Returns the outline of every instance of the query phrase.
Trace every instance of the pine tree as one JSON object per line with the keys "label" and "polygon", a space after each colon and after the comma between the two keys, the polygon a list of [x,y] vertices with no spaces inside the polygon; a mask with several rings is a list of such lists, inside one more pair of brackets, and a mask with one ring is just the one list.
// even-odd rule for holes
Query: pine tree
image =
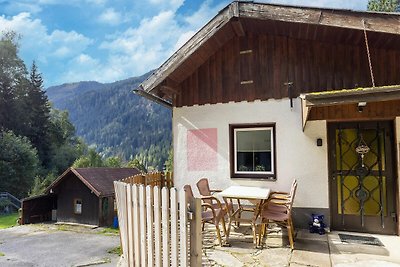
{"label": "pine tree", "polygon": [[369,0],[367,9],[370,11],[387,12],[400,12],[400,1],[398,0]]}
{"label": "pine tree", "polygon": [[28,125],[29,132],[25,133],[26,135],[37,150],[39,158],[44,166],[48,166],[49,162],[50,141],[48,134],[50,126],[50,106],[47,97],[43,88],[43,80],[41,75],[38,71],[36,64],[33,62],[30,73],[29,83],[27,87],[26,99],[25,99]]}

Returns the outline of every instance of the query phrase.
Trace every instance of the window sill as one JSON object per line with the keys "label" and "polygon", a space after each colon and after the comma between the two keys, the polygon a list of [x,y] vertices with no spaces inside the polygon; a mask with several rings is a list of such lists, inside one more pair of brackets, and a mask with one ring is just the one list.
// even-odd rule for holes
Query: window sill
{"label": "window sill", "polygon": [[276,181],[276,176],[272,174],[232,174],[231,177],[233,179],[256,179],[272,181]]}

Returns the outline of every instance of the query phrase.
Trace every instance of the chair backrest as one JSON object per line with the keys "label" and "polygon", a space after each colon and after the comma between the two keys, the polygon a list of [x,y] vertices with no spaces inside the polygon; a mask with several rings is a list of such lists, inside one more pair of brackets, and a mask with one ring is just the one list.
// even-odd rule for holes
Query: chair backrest
{"label": "chair backrest", "polygon": [[[200,195],[205,196],[211,196],[211,191],[209,186],[208,179],[206,178],[201,178],[196,184],[197,187],[200,194]],[[211,205],[211,200],[204,200],[205,203],[210,203]]]}
{"label": "chair backrest", "polygon": [[194,195],[192,189],[190,185],[185,185],[183,188],[185,192],[185,196],[188,203],[190,203],[190,202],[194,197]]}
{"label": "chair backrest", "polygon": [[292,183],[290,191],[287,196],[283,200],[278,198],[274,200],[274,197],[267,202],[263,205],[262,209],[267,208],[269,208],[274,210],[280,212],[288,213],[290,216],[291,212],[293,203],[297,188],[297,181],[295,178]]}
{"label": "chair backrest", "polygon": [[297,181],[295,178],[292,182],[291,186],[290,195],[290,196],[294,195],[297,187]]}
{"label": "chair backrest", "polygon": [[295,195],[296,194],[297,186],[298,184],[296,179],[294,179],[292,183],[292,185],[290,193],[290,199],[289,197],[290,201],[288,207],[288,213],[291,214],[293,204]]}

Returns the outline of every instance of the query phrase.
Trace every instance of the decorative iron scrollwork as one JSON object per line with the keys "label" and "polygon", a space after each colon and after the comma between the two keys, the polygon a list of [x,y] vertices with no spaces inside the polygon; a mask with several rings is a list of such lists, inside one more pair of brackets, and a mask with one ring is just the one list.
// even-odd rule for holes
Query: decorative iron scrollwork
{"label": "decorative iron scrollwork", "polygon": [[360,140],[358,145],[355,149],[355,150],[359,155],[360,153],[361,159],[361,166],[364,167],[364,158],[365,154],[366,154],[371,150],[365,142],[363,138],[362,134],[360,134]]}

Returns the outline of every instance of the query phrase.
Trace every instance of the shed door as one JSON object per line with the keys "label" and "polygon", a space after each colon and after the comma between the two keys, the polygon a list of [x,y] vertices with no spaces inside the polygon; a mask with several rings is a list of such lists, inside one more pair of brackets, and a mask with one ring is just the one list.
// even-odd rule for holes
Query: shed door
{"label": "shed door", "polygon": [[330,151],[329,155],[331,172],[330,179],[330,188],[332,220],[332,228],[336,230],[344,230],[375,233],[396,234],[395,211],[395,186],[393,146],[393,126],[391,121],[381,121],[379,122],[335,123],[329,124]]}

